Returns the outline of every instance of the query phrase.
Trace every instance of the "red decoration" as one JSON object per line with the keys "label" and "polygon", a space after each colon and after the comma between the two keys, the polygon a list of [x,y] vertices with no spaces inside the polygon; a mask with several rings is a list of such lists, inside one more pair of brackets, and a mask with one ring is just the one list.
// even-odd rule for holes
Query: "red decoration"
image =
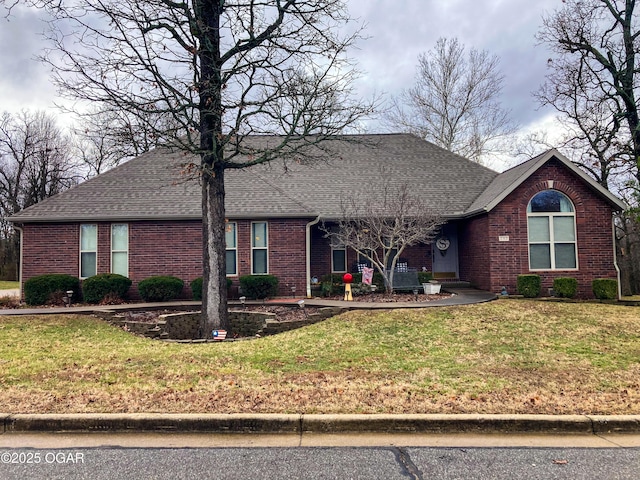
{"label": "red decoration", "polygon": [[352,274],[348,273],[345,273],[343,277],[343,282],[346,284],[348,284],[352,283],[353,279],[353,278]]}

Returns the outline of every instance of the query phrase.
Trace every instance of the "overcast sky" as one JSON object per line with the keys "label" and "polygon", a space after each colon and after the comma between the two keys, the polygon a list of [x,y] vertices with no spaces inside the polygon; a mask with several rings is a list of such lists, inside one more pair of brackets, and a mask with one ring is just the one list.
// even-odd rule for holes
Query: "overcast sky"
{"label": "overcast sky", "polygon": [[[360,85],[363,96],[373,93],[395,94],[412,84],[419,54],[431,49],[439,37],[456,37],[468,48],[485,50],[500,57],[500,67],[505,76],[503,103],[512,110],[513,119],[524,128],[539,124],[553,113],[549,109],[541,112],[530,94],[543,82],[548,56],[544,46],[537,46],[534,36],[541,24],[542,15],[562,5],[560,0],[347,0],[351,14],[367,24],[368,39],[359,43],[359,49],[351,51],[351,55],[365,73]],[[0,111],[16,112],[23,108],[34,109],[41,108],[52,109],[57,98],[55,90],[50,84],[48,69],[34,58],[44,46],[39,33],[43,28],[35,10],[15,9],[9,22],[0,18]]]}

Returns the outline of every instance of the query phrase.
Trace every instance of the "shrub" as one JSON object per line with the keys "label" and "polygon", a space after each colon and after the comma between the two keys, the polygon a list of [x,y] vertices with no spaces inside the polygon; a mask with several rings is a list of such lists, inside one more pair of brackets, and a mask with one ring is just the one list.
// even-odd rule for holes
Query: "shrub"
{"label": "shrub", "polygon": [[272,275],[246,275],[239,278],[240,285],[245,296],[254,299],[262,299],[276,296],[278,292],[278,284],[279,282],[277,277]]}
{"label": "shrub", "polygon": [[85,279],[82,283],[82,289],[84,300],[88,303],[101,303],[107,296],[111,299],[124,299],[132,283],[130,279],[124,276],[117,274],[106,273],[96,275]]}
{"label": "shrub", "polygon": [[[335,273],[322,276],[320,280],[321,282],[321,293],[323,296],[342,295],[344,292],[343,273]],[[384,277],[377,271],[375,270],[372,281],[372,285],[377,285],[377,291],[384,291],[385,289]],[[352,273],[353,278],[352,285],[361,284],[362,282],[362,273]],[[370,290],[368,284],[363,286]]]}
{"label": "shrub", "polygon": [[323,281],[325,282],[321,282],[321,295],[324,297],[328,297],[333,295],[334,290],[334,286],[331,282]]}
{"label": "shrub", "polygon": [[192,294],[192,298],[199,301],[202,300],[203,278],[199,277],[195,279],[190,283],[190,286]]}
{"label": "shrub", "polygon": [[424,283],[428,283],[429,281],[433,280],[433,276],[432,272],[418,272],[418,276],[419,282],[420,284]]}
{"label": "shrub", "polygon": [[140,295],[144,301],[149,302],[167,301],[179,297],[184,286],[184,282],[178,278],[170,276],[153,276],[139,282],[138,289]]}
{"label": "shrub", "polygon": [[539,275],[531,274],[525,274],[517,276],[517,291],[522,295],[527,298],[534,298],[539,296],[541,287],[541,280]]}
{"label": "shrub", "polygon": [[[190,285],[193,299],[198,301],[202,300],[203,277],[198,277],[191,282]],[[227,291],[231,288],[233,281],[229,278],[226,279],[227,287]]]}
{"label": "shrub", "polygon": [[617,280],[613,279],[594,279],[592,282],[592,290],[594,294],[597,299],[606,300],[610,300],[617,299],[618,289]]}
{"label": "shrub", "polygon": [[563,298],[574,298],[577,292],[578,284],[577,279],[570,277],[559,277],[554,279],[553,284],[553,289],[556,296]]}
{"label": "shrub", "polygon": [[48,274],[34,277],[26,281],[24,285],[24,294],[26,303],[30,305],[44,305],[55,297],[59,299],[66,295],[66,291],[73,290],[72,300],[80,300],[81,296],[80,283],[79,279],[70,275],[62,274]]}

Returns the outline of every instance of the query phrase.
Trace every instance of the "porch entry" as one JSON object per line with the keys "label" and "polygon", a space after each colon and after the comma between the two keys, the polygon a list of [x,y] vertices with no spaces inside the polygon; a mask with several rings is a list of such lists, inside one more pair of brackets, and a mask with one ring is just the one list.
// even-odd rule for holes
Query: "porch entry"
{"label": "porch entry", "polygon": [[442,227],[441,233],[437,236],[432,245],[432,268],[434,279],[439,280],[455,280],[459,279],[458,251],[458,244],[457,229],[455,225],[447,224]]}

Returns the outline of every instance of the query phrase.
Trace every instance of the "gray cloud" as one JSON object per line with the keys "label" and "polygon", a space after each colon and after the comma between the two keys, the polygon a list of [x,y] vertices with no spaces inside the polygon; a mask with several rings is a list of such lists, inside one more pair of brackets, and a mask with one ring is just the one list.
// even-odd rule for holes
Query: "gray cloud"
{"label": "gray cloud", "polygon": [[41,53],[45,45],[41,36],[44,26],[40,14],[37,10],[15,7],[9,20],[4,19],[0,20],[2,24],[0,30],[0,87],[0,111],[17,111],[24,108],[51,108],[56,97],[56,91],[49,79],[49,68],[37,60],[36,56]]}
{"label": "gray cloud", "polygon": [[[505,73],[504,104],[512,108],[514,119],[524,126],[540,118],[544,112],[537,111],[537,106],[530,94],[543,82],[548,54],[542,46],[536,46],[534,36],[540,25],[543,12],[559,6],[558,0],[445,0],[347,0],[351,15],[368,25],[365,33],[369,38],[359,42],[352,55],[366,75],[360,80],[359,87],[361,96],[370,96],[373,92],[395,94],[412,84],[418,55],[432,48],[439,37],[456,37],[469,48],[486,50],[501,57],[501,70]],[[0,20],[0,110],[16,111],[22,108],[50,108],[58,98],[49,80],[49,69],[35,59],[44,46],[40,33],[45,26],[39,21],[39,11],[21,8],[15,10],[10,21]]]}
{"label": "gray cloud", "polygon": [[430,0],[405,0],[401,2],[389,0],[350,0],[349,5],[351,13],[367,23],[368,39],[359,43],[359,49],[352,53],[367,76],[362,81],[363,90],[396,94],[413,83],[418,55],[431,49],[439,37],[456,37],[469,48],[487,51],[498,56],[505,79],[503,103],[512,109],[514,119],[523,126],[535,121],[547,112],[540,112],[531,94],[544,80],[547,59],[549,55],[544,46],[537,45],[534,37],[542,22],[542,14],[558,6],[558,0],[541,0],[535,3],[528,0],[449,0],[445,2]]}

